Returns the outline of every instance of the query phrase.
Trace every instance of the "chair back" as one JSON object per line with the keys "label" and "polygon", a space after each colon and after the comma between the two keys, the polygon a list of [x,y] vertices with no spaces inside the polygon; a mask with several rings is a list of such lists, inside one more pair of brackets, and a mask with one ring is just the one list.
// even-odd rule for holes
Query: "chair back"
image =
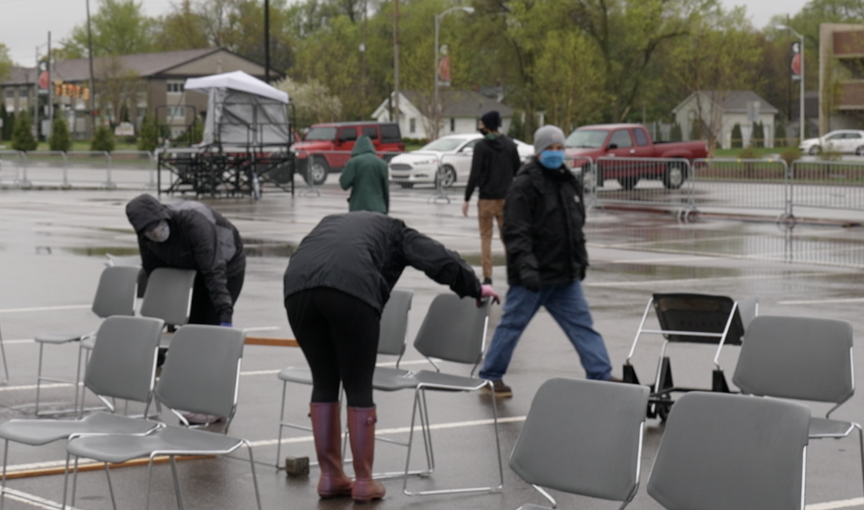
{"label": "chair back", "polygon": [[[735,301],[726,296],[699,294],[671,293],[671,294],[653,294],[653,306],[662,330],[669,331],[708,333],[723,334],[735,306]],[[741,340],[744,334],[744,325],[740,315],[736,309],[729,330],[723,343],[729,345],[741,345]],[[680,334],[665,334],[664,337],[671,342],[705,343],[720,344],[721,336],[699,336]]]}
{"label": "chair back", "polygon": [[785,316],[760,316],[753,319],[748,328],[746,341],[741,350],[732,381],[745,393],[762,396],[769,396],[841,404],[854,394],[853,360],[852,356],[853,338],[852,326],[848,321],[842,320]]}
{"label": "chair back", "polygon": [[561,378],[554,378],[543,383],[535,395],[529,412],[510,458],[510,466],[522,479],[531,484],[571,493],[617,501],[629,501],[635,495],[639,480],[642,438],[649,392],[646,386]]}
{"label": "chair back", "polygon": [[687,393],[676,401],[669,416],[647,487],[647,493],[666,509],[687,510],[804,510],[805,449],[808,443],[810,412],[806,406],[791,402],[747,396],[706,392]]}
{"label": "chair back", "polygon": [[115,267],[107,267],[102,271],[91,309],[98,317],[103,318],[116,315],[134,316],[136,290],[139,268],[114,266]]}
{"label": "chair back", "polygon": [[245,334],[242,330],[227,327],[198,325],[186,325],[179,328],[174,335],[156,389],[156,395],[160,402],[172,409],[232,418],[234,412],[239,384],[240,362],[242,358]]}
{"label": "chair back", "polygon": [[392,355],[401,357],[405,350],[408,321],[408,313],[411,307],[414,291],[395,289],[391,293],[381,315],[379,340],[378,345],[378,354]]}
{"label": "chair back", "polygon": [[151,272],[148,278],[146,291],[139,311],[142,316],[162,318],[169,325],[185,325],[188,321],[190,311],[192,295],[196,271],[172,268],[157,268]]}
{"label": "chair back", "polygon": [[479,362],[483,351],[488,320],[489,300],[484,300],[480,307],[476,306],[476,300],[470,297],[460,298],[453,293],[438,294],[433,300],[414,340],[414,347],[424,356],[453,362],[475,364]]}
{"label": "chair back", "polygon": [[104,320],[97,331],[94,345],[86,371],[84,381],[85,386],[97,395],[144,402],[148,402],[153,390],[159,340],[164,323],[161,319],[136,317],[112,316]]}

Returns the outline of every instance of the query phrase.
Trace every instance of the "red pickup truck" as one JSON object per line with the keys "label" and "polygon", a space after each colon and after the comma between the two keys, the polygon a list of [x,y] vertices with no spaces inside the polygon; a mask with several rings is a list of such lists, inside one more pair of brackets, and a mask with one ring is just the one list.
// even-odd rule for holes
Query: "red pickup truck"
{"label": "red pickup truck", "polygon": [[[583,182],[588,188],[594,185],[589,181],[596,178],[596,186],[601,187],[606,179],[616,179],[623,188],[628,190],[634,188],[640,179],[662,180],[665,187],[671,189],[680,188],[688,177],[687,165],[674,161],[677,159],[690,161],[708,156],[707,145],[705,141],[681,142],[652,142],[650,135],[641,124],[603,124],[580,127],[568,136],[565,142],[566,155],[573,160],[573,167],[581,167]],[[599,164],[595,165],[596,173],[592,175],[590,165],[579,161],[579,157],[588,157]],[[624,158],[619,162],[608,158]],[[649,159],[663,159],[654,163]]]}

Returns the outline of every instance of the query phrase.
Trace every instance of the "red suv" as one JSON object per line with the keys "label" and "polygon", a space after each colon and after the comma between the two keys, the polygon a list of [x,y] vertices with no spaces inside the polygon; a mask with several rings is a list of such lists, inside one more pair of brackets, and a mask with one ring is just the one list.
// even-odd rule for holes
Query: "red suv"
{"label": "red suv", "polygon": [[362,135],[369,136],[379,156],[388,161],[395,153],[404,152],[404,145],[398,123],[360,122],[341,122],[339,123],[325,123],[312,125],[302,142],[296,143],[291,147],[297,158],[298,170],[308,182],[310,178],[314,184],[319,185],[325,182],[328,174],[340,172],[347,162],[358,137]]}

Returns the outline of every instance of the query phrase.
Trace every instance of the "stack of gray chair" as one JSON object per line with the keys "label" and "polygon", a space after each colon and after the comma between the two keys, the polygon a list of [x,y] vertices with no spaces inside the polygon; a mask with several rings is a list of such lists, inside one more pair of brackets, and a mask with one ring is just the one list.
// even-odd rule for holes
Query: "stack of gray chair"
{"label": "stack of gray chair", "polygon": [[682,396],[672,408],[647,486],[647,493],[667,510],[803,510],[805,499],[805,469],[810,413],[806,406],[795,403],[749,396],[703,392],[693,392]]}
{"label": "stack of gray chair", "polygon": [[[378,346],[378,355],[397,356],[396,367],[376,367],[373,383],[378,385],[381,390],[392,391],[396,390],[400,379],[404,379],[411,372],[398,368],[406,347],[408,318],[414,291],[394,289],[382,312]],[[279,371],[278,377],[283,383],[276,457],[276,466],[278,470],[284,468],[280,464],[283,429],[287,427],[300,430],[311,431],[311,427],[284,421],[287,386],[288,382],[312,386],[312,376],[309,367],[295,367],[291,366]],[[415,382],[401,382],[401,387],[415,387]],[[395,441],[380,437],[375,439],[398,444],[402,444]],[[401,471],[397,474],[402,475]]]}
{"label": "stack of gray chair", "polygon": [[[538,389],[525,422],[510,458],[510,468],[533,486],[557,508],[556,500],[543,488],[549,488],[569,493],[622,502],[622,509],[635,497],[639,485],[642,441],[646,417],[644,410],[648,401],[649,389],[644,386],[572,379],[555,378],[547,381]],[[521,506],[519,510],[549,510],[548,507],[530,504]]]}
{"label": "stack of gray chair", "polygon": [[809,439],[836,438],[848,437],[853,431],[858,430],[860,460],[864,477],[864,437],[860,423],[830,418],[833,412],[854,395],[853,328],[849,321],[801,317],[759,316],[750,323],[733,379],[742,392],[759,396],[801,400],[834,404],[824,418],[814,417],[809,421]]}
{"label": "stack of gray chair", "polygon": [[[84,377],[84,385],[102,398],[118,398],[150,404],[153,395],[157,353],[163,322],[158,319],[115,316],[105,319],[96,333],[94,349]],[[0,496],[0,508],[2,508],[5,494],[9,493],[26,499],[27,496],[5,487],[6,471],[10,441],[35,446],[43,445],[79,434],[96,433],[127,434],[144,434],[158,427],[160,423],[113,414],[98,412],[79,420],[12,420],[0,425],[0,437],[5,441]],[[110,407],[111,403],[105,400],[106,405]]]}
{"label": "stack of gray chair", "polygon": [[[157,268],[151,272],[147,280],[147,286],[139,312],[140,316],[159,318],[165,321],[166,326],[175,327],[183,326],[188,323],[191,307],[193,289],[196,271],[192,270],[171,268]],[[168,348],[174,335],[164,334],[161,343],[161,348]]]}
{"label": "stack of gray chair", "polygon": [[[171,343],[170,353],[163,367],[155,392],[155,397],[179,417],[182,411],[227,417],[226,432],[236,411],[241,363],[245,336],[241,330],[215,326],[188,325],[178,329]],[[148,458],[147,509],[150,503],[150,480],[153,461],[158,456],[170,456],[178,508],[183,508],[175,457],[185,455],[226,455],[245,445],[247,449],[258,510],[261,506],[251,446],[246,440],[210,431],[167,425],[144,436],[105,435],[75,437],[67,445],[67,452],[75,457],[76,475],[79,456],[103,462],[120,463],[139,458]],[[75,483],[73,482],[71,505],[75,504]],[[115,509],[114,490],[110,489],[112,503]]]}
{"label": "stack of gray chair", "polygon": [[[133,267],[107,267],[102,271],[92,306],[92,311],[100,318],[119,315],[126,316],[134,316],[136,283],[138,276],[138,269]],[[76,375],[74,386],[75,395],[73,408],[46,412],[40,410],[41,385],[43,381],[66,383],[70,381],[42,376],[43,352],[45,344],[54,345],[67,344],[73,342],[89,342],[88,346],[93,344],[93,334],[67,333],[60,334],[37,334],[34,339],[39,345],[39,358],[37,370],[37,382],[35,412],[37,416],[61,414],[73,412],[80,412],[78,408],[79,394],[78,388],[80,381],[82,351],[79,347]]]}

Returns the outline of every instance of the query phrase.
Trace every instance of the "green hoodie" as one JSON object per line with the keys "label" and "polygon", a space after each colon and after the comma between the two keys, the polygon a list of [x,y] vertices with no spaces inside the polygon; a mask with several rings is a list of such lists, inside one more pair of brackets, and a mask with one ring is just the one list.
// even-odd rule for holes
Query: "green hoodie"
{"label": "green hoodie", "polygon": [[368,136],[364,135],[358,138],[351,153],[351,158],[343,169],[340,179],[340,186],[346,190],[351,189],[349,200],[349,211],[371,211],[387,214],[389,210],[389,185],[387,164],[375,154],[373,144]]}

